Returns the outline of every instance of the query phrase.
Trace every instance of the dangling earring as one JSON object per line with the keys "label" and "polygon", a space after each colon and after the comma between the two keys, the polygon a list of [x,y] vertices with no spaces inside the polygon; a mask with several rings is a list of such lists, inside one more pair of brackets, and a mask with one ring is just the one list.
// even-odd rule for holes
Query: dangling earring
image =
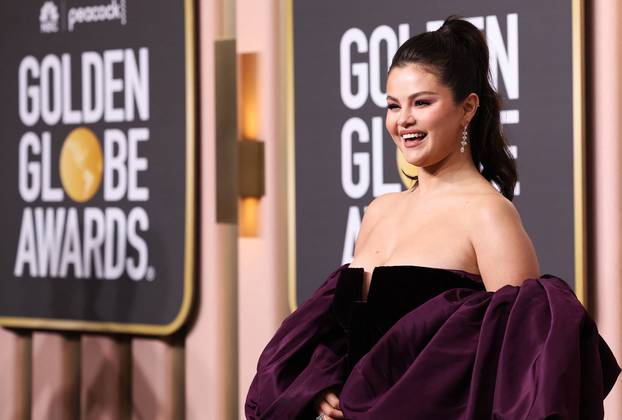
{"label": "dangling earring", "polygon": [[467,137],[468,135],[467,130],[467,126],[465,126],[463,131],[462,134],[462,138],[460,150],[461,153],[464,153],[464,146],[468,145],[467,144]]}

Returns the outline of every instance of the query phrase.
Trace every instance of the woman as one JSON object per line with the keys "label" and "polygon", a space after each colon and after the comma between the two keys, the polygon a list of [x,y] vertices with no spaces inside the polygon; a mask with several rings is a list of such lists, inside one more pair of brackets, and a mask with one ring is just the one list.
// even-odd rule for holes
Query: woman
{"label": "woman", "polygon": [[395,55],[388,74],[386,128],[407,161],[419,168],[413,190],[379,196],[367,207],[357,240],[353,261],[336,269],[314,295],[286,319],[262,354],[246,402],[247,418],[388,419],[594,419],[603,417],[603,402],[621,369],[586,311],[563,280],[540,272],[535,250],[511,201],[517,174],[500,126],[498,96],[489,83],[488,50],[481,32],[470,23],[450,16],[439,30],[415,36],[402,45]]}

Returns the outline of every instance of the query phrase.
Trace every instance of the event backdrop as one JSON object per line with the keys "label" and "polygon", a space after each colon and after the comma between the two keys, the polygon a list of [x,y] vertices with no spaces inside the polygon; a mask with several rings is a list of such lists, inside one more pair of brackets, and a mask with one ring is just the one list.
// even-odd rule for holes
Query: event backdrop
{"label": "event backdrop", "polygon": [[192,296],[194,229],[194,107],[192,98],[193,34],[187,34],[188,18],[183,1],[52,0],[1,3],[0,72],[0,140],[3,148],[0,157],[0,215],[0,324],[11,326],[167,334],[180,327],[188,312]]}
{"label": "event backdrop", "polygon": [[399,46],[411,36],[438,28],[447,16],[457,13],[483,30],[489,45],[492,82],[503,99],[501,120],[518,168],[519,178],[514,201],[538,253],[542,273],[554,273],[575,287],[575,251],[583,259],[581,239],[575,240],[576,229],[583,229],[581,206],[574,205],[575,194],[581,194],[580,184],[573,183],[574,164],[582,171],[582,153],[573,152],[573,144],[581,146],[582,135],[572,127],[581,114],[573,110],[573,96],[581,93],[573,82],[573,7],[581,3],[558,0],[537,3],[489,0],[470,1],[446,0],[435,2],[394,0],[386,2],[369,1],[293,1],[292,33],[295,194],[295,220],[294,281],[289,284],[293,307],[311,294],[332,270],[352,259],[354,244],[364,209],[374,197],[390,192],[404,190],[396,167],[396,149],[384,126],[386,75],[391,58]]}

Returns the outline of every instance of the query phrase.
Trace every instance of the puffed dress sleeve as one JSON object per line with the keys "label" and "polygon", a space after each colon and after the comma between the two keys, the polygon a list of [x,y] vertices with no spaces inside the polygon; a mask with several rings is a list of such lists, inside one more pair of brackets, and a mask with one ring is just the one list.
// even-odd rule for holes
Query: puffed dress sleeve
{"label": "puffed dress sleeve", "polygon": [[326,388],[342,386],[345,379],[343,366],[347,349],[346,338],[343,331],[338,325],[330,310],[334,295],[338,276],[347,265],[343,265],[331,273],[319,289],[295,311],[285,319],[260,356],[257,367],[257,371],[248,392],[245,404],[245,414],[248,419],[279,419],[314,418],[313,405],[313,398]]}
{"label": "puffed dress sleeve", "polygon": [[400,319],[356,365],[344,384],[340,397],[341,408],[348,419],[447,419],[478,420],[603,419],[603,399],[612,388],[621,370],[610,349],[598,332],[596,325],[565,280],[546,274],[538,278],[525,280],[521,286],[507,285],[493,292],[460,288],[448,290],[422,304]]}

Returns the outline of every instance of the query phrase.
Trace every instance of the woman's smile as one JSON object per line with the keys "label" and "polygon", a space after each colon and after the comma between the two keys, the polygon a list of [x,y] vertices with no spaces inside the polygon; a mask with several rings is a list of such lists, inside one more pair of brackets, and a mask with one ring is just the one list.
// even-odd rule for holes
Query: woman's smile
{"label": "woman's smile", "polygon": [[427,137],[427,132],[419,130],[403,130],[399,132],[402,139],[405,147],[410,148],[417,147],[422,144],[422,143]]}

